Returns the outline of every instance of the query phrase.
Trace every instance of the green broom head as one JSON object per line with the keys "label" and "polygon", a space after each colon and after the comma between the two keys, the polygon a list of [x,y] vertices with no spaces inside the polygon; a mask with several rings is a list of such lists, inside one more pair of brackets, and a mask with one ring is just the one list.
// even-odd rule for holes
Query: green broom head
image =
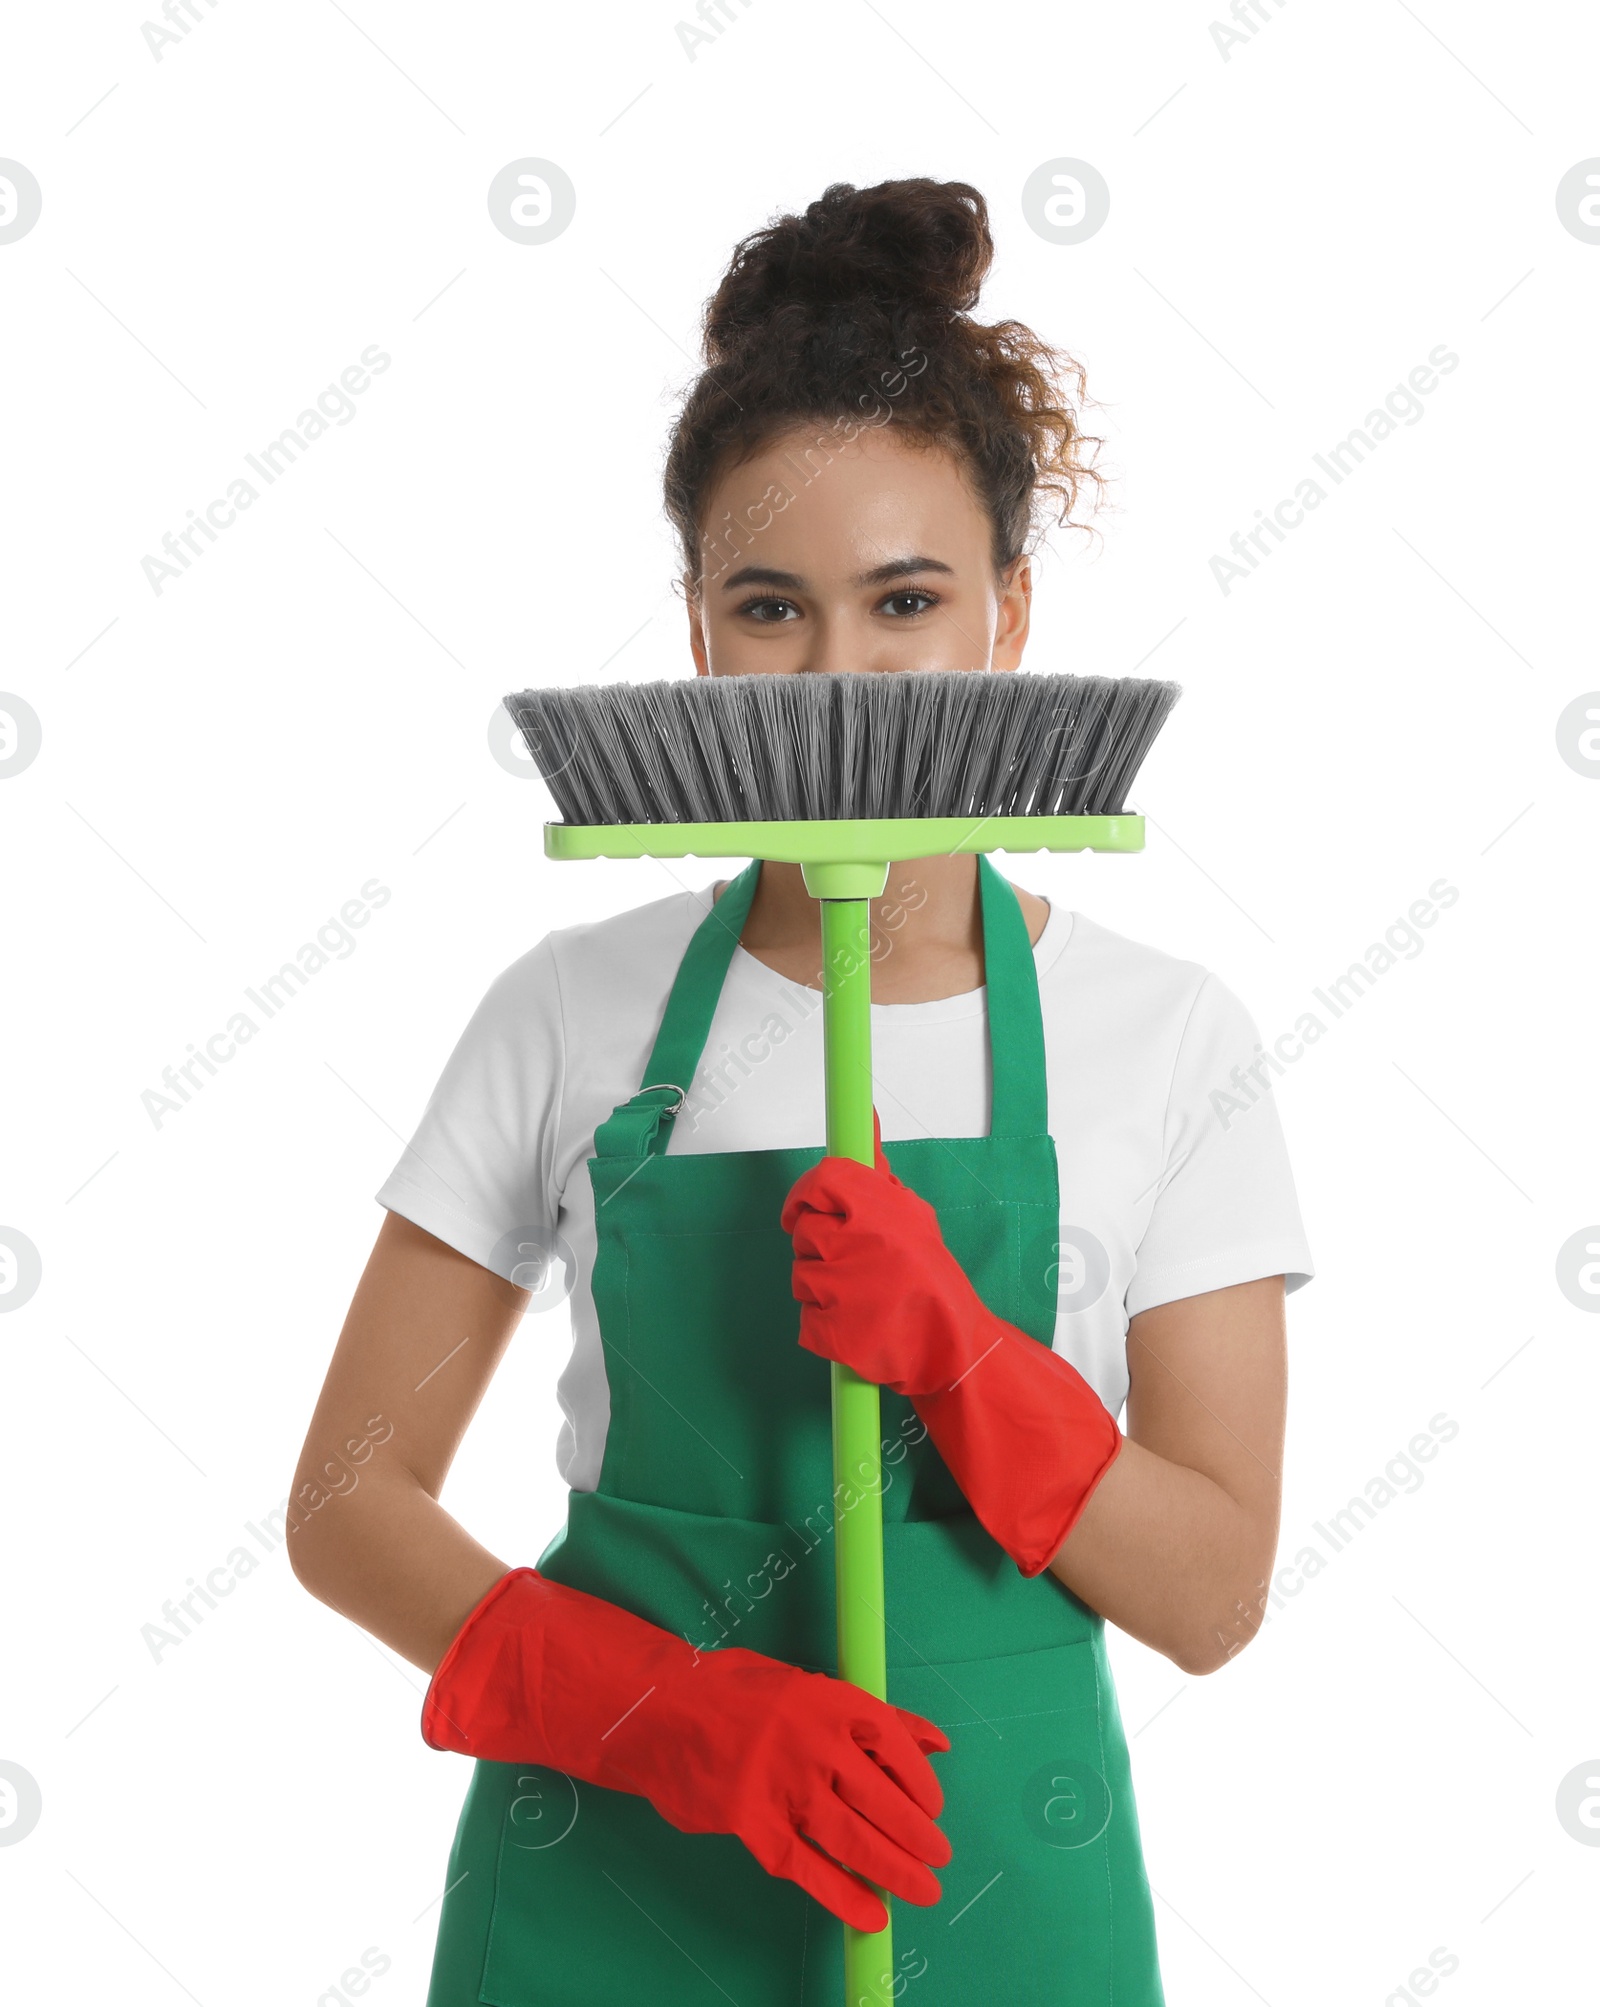
{"label": "green broom head", "polygon": [[1060,674],[912,671],[876,673],[763,673],[520,691],[503,698],[564,819],[546,829],[550,856],[747,855],[802,861],[846,856],[897,859],[950,850],[1140,848],[1143,818],[1122,814],[1128,788],[1181,690],[1175,682]]}

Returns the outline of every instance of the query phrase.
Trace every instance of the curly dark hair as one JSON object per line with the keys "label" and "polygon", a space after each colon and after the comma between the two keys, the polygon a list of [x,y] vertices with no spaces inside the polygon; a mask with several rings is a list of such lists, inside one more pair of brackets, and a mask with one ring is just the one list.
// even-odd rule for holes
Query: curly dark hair
{"label": "curly dark hair", "polygon": [[741,241],[703,315],[703,351],[707,367],[691,387],[672,432],[664,472],[665,506],[679,537],[686,577],[698,591],[714,541],[703,519],[707,497],[723,472],[757,455],[773,438],[802,424],[827,424],[841,437],[891,416],[913,438],[955,451],[990,517],[996,572],[1024,553],[1053,496],[1065,525],[1086,488],[1105,487],[1095,463],[1102,440],[1082,431],[1085,369],[1014,319],[987,325],[970,317],[995,254],[985,198],[969,183],[912,177],[863,188],[835,182],[800,215],[785,214]]}

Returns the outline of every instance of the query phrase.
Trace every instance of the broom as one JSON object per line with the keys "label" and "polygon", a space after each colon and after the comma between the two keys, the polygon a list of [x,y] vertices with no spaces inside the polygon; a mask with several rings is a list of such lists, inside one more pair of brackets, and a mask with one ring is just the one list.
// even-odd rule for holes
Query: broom
{"label": "broom", "polygon": [[[892,673],[760,674],[526,691],[503,698],[564,818],[544,829],[550,859],[735,857],[801,864],[807,891],[821,903],[827,1153],[874,1164],[870,997],[870,900],[884,893],[890,863],[938,854],[1143,849],[1144,818],[1121,812],[1127,789],[1180,692],[1172,682],[1065,675],[914,671]],[[861,1480],[861,1502],[836,1522],[836,1609],[839,1675],[886,1701],[879,1387],[830,1361],[834,1484]],[[846,1998],[851,2007],[891,2007],[892,1923],[874,1934],[844,1926]]]}

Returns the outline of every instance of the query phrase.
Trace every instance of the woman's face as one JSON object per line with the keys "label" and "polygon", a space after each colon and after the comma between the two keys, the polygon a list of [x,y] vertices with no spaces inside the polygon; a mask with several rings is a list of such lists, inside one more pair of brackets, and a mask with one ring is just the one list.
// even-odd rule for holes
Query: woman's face
{"label": "woman's face", "polygon": [[897,435],[892,423],[864,430],[848,443],[820,423],[786,433],[714,484],[702,524],[703,576],[699,592],[689,592],[691,646],[698,674],[859,671],[1015,669],[1026,642],[1031,591],[1030,560],[1020,557],[1002,579],[993,572],[990,522],[951,452]]}

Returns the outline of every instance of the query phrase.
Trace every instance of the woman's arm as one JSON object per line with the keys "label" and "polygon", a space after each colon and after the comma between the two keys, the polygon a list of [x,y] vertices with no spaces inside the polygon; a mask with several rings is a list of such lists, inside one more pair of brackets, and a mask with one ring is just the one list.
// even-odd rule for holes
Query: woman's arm
{"label": "woman's arm", "polygon": [[1216,1671],[1254,1636],[1265,1612],[1265,1583],[1275,1554],[1279,1525],[1286,1394],[1284,1279],[1276,1275],[1181,1299],[1141,1312],[1129,1324],[1127,1438],[1049,1568],[1094,1609],[1192,1674]]}
{"label": "woman's arm", "polygon": [[768,1872],[794,1881],[843,1920],[872,1933],[885,1927],[885,1908],[868,1882],[915,1904],[934,1904],[951,1844],[935,1823],[943,1795],[927,1754],[950,1746],[938,1726],[847,1685],[736,1647],[702,1656],[691,1643],[602,1599],[503,1563],[467,1535],[436,1499],[459,1443],[529,1296],[393,1213],[382,1227],[343,1328],[296,1473],[290,1561],[302,1584],[431,1675],[421,1728],[428,1745],[518,1764],[547,1764],[577,1778],[644,1797],[681,1831],[733,1833]]}
{"label": "woman's arm", "polygon": [[[289,1555],[295,1575],[307,1590],[431,1674],[470,1611],[509,1567],[473,1539],[437,1501],[452,1459],[528,1301],[529,1292],[502,1279],[397,1214],[386,1215],[347,1314],[296,1469],[291,1505]],[[373,1445],[365,1454],[350,1451],[352,1443]]]}

